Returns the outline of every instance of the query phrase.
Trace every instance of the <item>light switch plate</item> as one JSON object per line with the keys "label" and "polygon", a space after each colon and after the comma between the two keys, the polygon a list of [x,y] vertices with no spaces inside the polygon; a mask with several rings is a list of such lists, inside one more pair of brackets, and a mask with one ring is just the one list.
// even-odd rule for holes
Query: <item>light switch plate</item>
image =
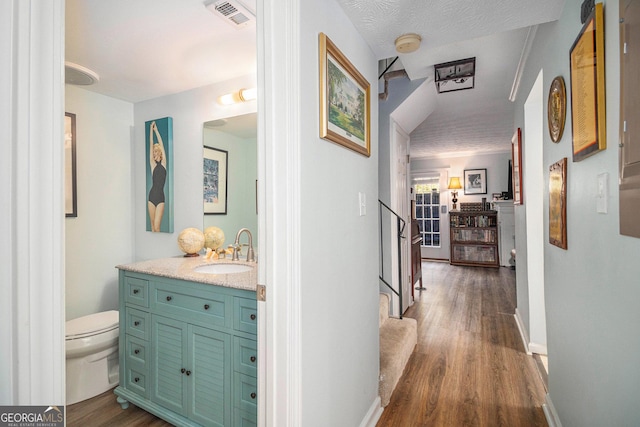
{"label": "light switch plate", "polygon": [[605,214],[608,213],[608,176],[609,174],[605,172],[598,175],[597,185],[596,204],[597,213],[601,213]]}
{"label": "light switch plate", "polygon": [[366,194],[362,192],[358,192],[359,198],[359,215],[361,216],[365,216],[366,214]]}

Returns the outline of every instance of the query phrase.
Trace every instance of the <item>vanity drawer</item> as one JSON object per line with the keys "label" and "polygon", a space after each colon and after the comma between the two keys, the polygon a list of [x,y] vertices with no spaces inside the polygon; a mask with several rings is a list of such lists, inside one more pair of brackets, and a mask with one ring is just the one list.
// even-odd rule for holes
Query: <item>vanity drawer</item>
{"label": "vanity drawer", "polygon": [[257,414],[257,381],[255,377],[242,374],[238,374],[234,376],[234,407],[251,414]]}
{"label": "vanity drawer", "polygon": [[125,312],[125,328],[126,334],[128,334],[144,340],[148,340],[150,333],[150,328],[149,313],[129,307],[126,307]]}
{"label": "vanity drawer", "polygon": [[183,291],[173,286],[163,286],[163,284],[156,284],[153,293],[153,298],[154,312],[160,314],[167,314],[188,321],[196,320],[204,322],[208,325],[215,325],[228,327],[230,322],[230,313],[225,295],[212,293],[195,293],[189,290]]}
{"label": "vanity drawer", "polygon": [[133,368],[127,367],[125,374],[125,378],[124,385],[127,389],[136,393],[144,397],[148,397],[147,378],[146,374],[138,370]]}
{"label": "vanity drawer", "polygon": [[242,373],[253,377],[257,376],[257,341],[239,337],[234,337],[234,371]]}
{"label": "vanity drawer", "polygon": [[149,281],[135,277],[125,276],[124,281],[124,291],[125,303],[132,304],[147,308],[149,307]]}
{"label": "vanity drawer", "polygon": [[148,372],[148,366],[149,354],[148,341],[142,340],[130,335],[125,335],[125,354],[127,366],[137,365],[146,372]]}
{"label": "vanity drawer", "polygon": [[238,297],[234,297],[234,329],[253,334],[257,334],[257,302],[255,299],[251,299]]}

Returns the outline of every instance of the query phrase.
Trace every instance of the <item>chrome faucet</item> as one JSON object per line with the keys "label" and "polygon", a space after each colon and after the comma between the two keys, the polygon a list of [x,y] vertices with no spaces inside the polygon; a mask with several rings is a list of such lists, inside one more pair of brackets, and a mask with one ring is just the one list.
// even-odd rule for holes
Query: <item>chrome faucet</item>
{"label": "chrome faucet", "polygon": [[248,234],[249,239],[247,255],[246,262],[255,262],[255,258],[254,251],[252,243],[252,235],[249,229],[245,228],[241,228],[237,233],[233,247],[233,251],[232,260],[237,262],[239,259],[238,253],[241,246],[239,243],[239,239],[242,233],[245,232]]}

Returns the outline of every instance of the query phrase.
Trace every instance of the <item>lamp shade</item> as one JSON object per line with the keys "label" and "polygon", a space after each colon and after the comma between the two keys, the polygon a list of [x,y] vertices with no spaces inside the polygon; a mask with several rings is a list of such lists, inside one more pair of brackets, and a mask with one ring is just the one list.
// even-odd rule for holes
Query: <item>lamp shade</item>
{"label": "lamp shade", "polygon": [[448,188],[449,189],[457,190],[462,188],[459,177],[451,177],[449,181]]}

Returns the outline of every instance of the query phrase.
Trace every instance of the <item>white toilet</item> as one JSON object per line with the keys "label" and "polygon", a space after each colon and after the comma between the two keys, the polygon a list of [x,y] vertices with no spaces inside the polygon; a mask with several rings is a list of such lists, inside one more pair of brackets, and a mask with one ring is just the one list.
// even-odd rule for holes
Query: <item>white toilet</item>
{"label": "white toilet", "polygon": [[112,388],[118,384],[119,370],[118,352],[119,318],[119,312],[113,310],[93,314],[66,321],[66,404],[70,405],[91,398]]}

